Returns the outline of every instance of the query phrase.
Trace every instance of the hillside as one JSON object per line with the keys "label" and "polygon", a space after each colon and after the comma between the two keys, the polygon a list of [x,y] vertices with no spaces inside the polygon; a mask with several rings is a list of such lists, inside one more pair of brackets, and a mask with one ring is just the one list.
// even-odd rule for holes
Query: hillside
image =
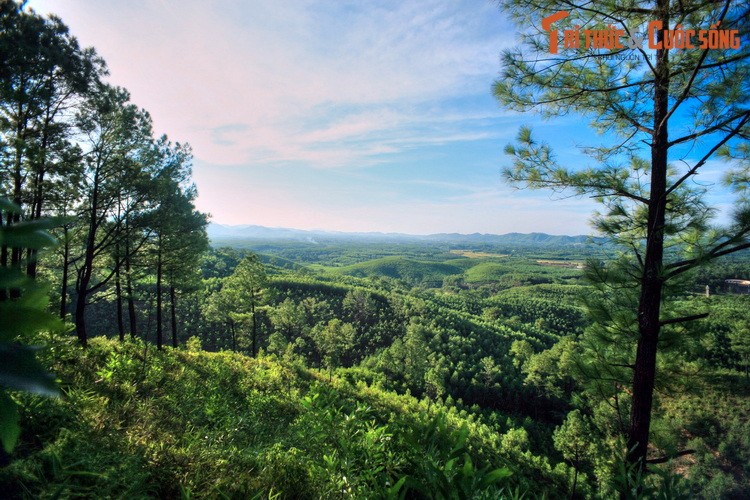
{"label": "hillside", "polygon": [[253,359],[233,352],[210,353],[199,350],[193,340],[186,349],[160,351],[139,341],[119,342],[96,337],[85,352],[67,341],[55,343],[53,368],[62,382],[63,396],[54,400],[25,395],[22,417],[23,435],[12,463],[0,471],[0,490],[12,497],[157,497],[329,498],[333,496],[395,498],[464,491],[468,495],[483,492],[491,498],[517,487],[555,494],[566,480],[547,461],[517,448],[517,429],[499,434],[465,410],[357,384],[268,357]]}
{"label": "hillside", "polygon": [[[579,301],[595,292],[580,280],[580,270],[535,259],[467,252],[434,261],[394,256],[348,266],[272,266],[241,250],[212,251],[203,262],[201,289],[179,300],[179,348],[155,349],[152,301],[139,300],[138,340],[92,337],[86,350],[64,335],[39,334],[24,341],[49,346],[40,353],[44,366],[60,379],[63,397],[51,400],[18,393],[23,434],[0,476],[0,489],[12,498],[81,497],[401,498],[470,497],[528,496],[610,498],[622,487],[620,427],[628,402],[626,393],[616,396],[624,411],[587,389],[604,380],[584,371],[593,364],[586,350],[596,333]],[[717,295],[710,297],[684,295],[677,305],[688,312],[712,311],[693,333],[681,328],[662,361],[667,374],[654,423],[654,457],[691,449],[691,454],[656,468],[643,487],[703,497],[741,498],[750,489],[749,386],[736,320],[747,317],[747,296]],[[239,271],[257,263],[265,289],[256,317],[239,301],[227,302],[239,312],[223,316],[213,302],[258,278]],[[91,330],[113,337],[114,301],[92,304]],[[451,272],[442,288],[413,287],[405,278],[418,279]],[[474,283],[447,280],[456,276],[478,280]],[[582,449],[580,459],[571,460],[571,450]],[[252,333],[257,320],[257,350]],[[370,274],[364,277],[350,275],[357,270]]]}
{"label": "hillside", "polygon": [[448,262],[436,262],[415,260],[399,256],[393,256],[373,260],[334,269],[336,273],[359,277],[366,277],[383,276],[404,281],[413,284],[422,284],[441,287],[444,279],[449,276],[462,274],[464,270],[461,266]]}

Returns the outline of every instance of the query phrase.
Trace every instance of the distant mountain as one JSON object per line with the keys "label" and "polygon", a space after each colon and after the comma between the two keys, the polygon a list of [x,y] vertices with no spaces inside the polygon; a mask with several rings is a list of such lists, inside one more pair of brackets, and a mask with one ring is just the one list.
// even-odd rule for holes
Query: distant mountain
{"label": "distant mountain", "polygon": [[429,242],[455,244],[487,244],[531,247],[585,245],[592,241],[603,242],[603,239],[580,235],[575,236],[553,235],[542,233],[510,233],[501,235],[476,233],[469,234],[451,233],[443,233],[427,235],[414,235],[398,233],[364,232],[343,232],[293,229],[287,228],[272,228],[255,225],[224,225],[211,222],[208,227],[208,235],[213,244],[229,244],[243,242],[267,242],[272,241],[307,242],[312,244],[342,242],[355,243],[355,242],[410,243]]}
{"label": "distant mountain", "polygon": [[[581,235],[574,236],[560,235],[551,235],[544,233],[529,233],[527,234],[514,232],[501,235],[474,233],[465,235],[454,233],[446,234],[444,233],[431,235],[427,237],[434,240],[444,242],[461,242],[474,243],[501,244],[527,246],[568,245],[582,245],[591,242],[592,237]],[[593,238],[594,240],[603,241],[603,238]]]}
{"label": "distant mountain", "polygon": [[311,237],[314,232],[308,231],[284,228],[271,228],[255,225],[225,225],[214,223],[210,223],[208,227],[208,234],[210,239],[221,238],[236,238],[260,240],[283,240],[287,239],[296,240],[305,240]]}

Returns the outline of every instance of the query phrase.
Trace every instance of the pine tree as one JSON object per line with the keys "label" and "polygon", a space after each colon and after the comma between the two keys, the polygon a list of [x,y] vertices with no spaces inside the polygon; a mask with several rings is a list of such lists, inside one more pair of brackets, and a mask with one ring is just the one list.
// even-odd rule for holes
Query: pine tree
{"label": "pine tree", "polygon": [[[750,43],[729,45],[729,36],[747,39],[750,15],[746,2],[694,0],[641,2],[604,0],[595,4],[530,0],[506,0],[501,4],[523,31],[521,47],[504,52],[501,76],[493,89],[501,104],[516,111],[540,110],[545,117],[576,115],[591,119],[591,130],[606,136],[599,145],[586,145],[583,150],[594,166],[565,166],[557,160],[549,144],[536,140],[527,126],[521,129],[516,143],[505,148],[515,164],[504,173],[511,182],[519,186],[559,190],[592,197],[603,205],[605,211],[594,218],[595,228],[621,247],[628,255],[595,273],[602,277],[612,277],[611,268],[626,281],[611,282],[610,293],[632,290],[634,328],[630,346],[631,360],[623,365],[631,372],[632,407],[628,437],[628,460],[639,473],[646,463],[660,334],[667,328],[705,315],[678,316],[662,310],[667,285],[688,271],[727,254],[750,247],[750,200],[746,197],[750,172],[750,120],[748,78],[750,71]],[[741,195],[731,223],[724,228],[712,227],[713,210],[706,205],[703,188],[692,181],[713,161],[723,161],[727,185]],[[720,28],[728,41],[724,48],[700,47],[699,32],[716,37]],[[674,29],[695,29],[690,39],[694,47],[675,48]],[[606,37],[594,38],[601,35],[615,35],[609,48],[604,46]],[[641,27],[648,30],[645,40],[641,35]]]}

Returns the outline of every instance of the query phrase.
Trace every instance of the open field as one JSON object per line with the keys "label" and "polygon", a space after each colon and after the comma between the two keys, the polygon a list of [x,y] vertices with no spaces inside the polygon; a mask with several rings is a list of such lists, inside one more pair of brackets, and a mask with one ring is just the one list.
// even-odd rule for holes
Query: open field
{"label": "open field", "polygon": [[508,257],[510,254],[504,254],[484,252],[467,250],[450,250],[450,253],[453,254],[458,255],[469,258],[483,258],[494,257],[501,258]]}

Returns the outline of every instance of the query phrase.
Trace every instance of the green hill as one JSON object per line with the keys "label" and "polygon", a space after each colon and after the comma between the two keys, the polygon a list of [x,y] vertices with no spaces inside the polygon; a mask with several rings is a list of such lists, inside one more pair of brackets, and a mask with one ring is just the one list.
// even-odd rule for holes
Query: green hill
{"label": "green hill", "polygon": [[462,490],[467,497],[480,492],[493,499],[511,488],[541,492],[565,491],[565,468],[552,470],[547,461],[524,451],[525,430],[508,428],[504,434],[484,424],[468,412],[362,385],[353,386],[342,380],[269,358],[253,359],[231,352],[210,353],[199,350],[194,343],[187,349],[159,351],[137,340],[123,343],[95,337],[86,351],[65,342],[54,346],[54,370],[62,382],[64,396],[53,400],[21,394],[23,434],[9,465],[0,471],[0,488],[8,497],[75,497],[122,498],[157,497],[324,498],[390,498],[431,496],[443,491],[450,495]]}
{"label": "green hill", "polygon": [[411,284],[421,284],[431,286],[441,286],[444,279],[448,276],[461,274],[465,271],[462,266],[444,262],[421,261],[398,256],[391,256],[342,267],[335,270],[339,273],[359,277],[384,276],[404,281]]}
{"label": "green hill", "polygon": [[465,281],[472,283],[498,281],[504,276],[513,272],[513,268],[506,263],[499,263],[488,261],[478,263],[466,271],[465,276]]}

